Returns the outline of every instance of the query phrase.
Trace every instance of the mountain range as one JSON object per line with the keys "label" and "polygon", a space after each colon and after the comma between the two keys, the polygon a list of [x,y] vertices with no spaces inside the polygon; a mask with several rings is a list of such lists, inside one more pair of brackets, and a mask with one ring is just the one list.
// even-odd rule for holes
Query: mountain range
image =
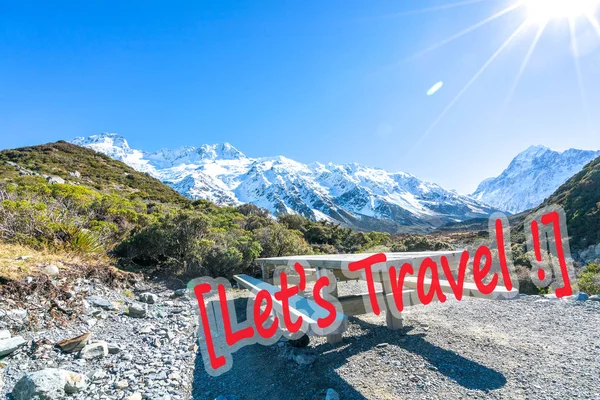
{"label": "mountain range", "polygon": [[543,146],[533,146],[517,155],[499,176],[483,181],[474,193],[468,196],[419,179],[404,172],[391,172],[354,163],[341,165],[316,163],[304,164],[282,156],[250,158],[229,143],[164,149],[152,152],[131,148],[124,137],[113,133],[104,133],[87,137],[77,137],[71,143],[93,149],[125,163],[160,180],[188,198],[209,200],[220,205],[235,205],[249,203],[265,208],[274,215],[296,213],[314,220],[327,220],[362,229],[387,231],[394,233],[427,231],[450,222],[457,222],[475,218],[485,218],[495,211],[517,213],[538,205],[587,163],[600,155],[600,151],[570,150],[558,152]]}
{"label": "mountain range", "polygon": [[532,146],[515,157],[504,171],[497,177],[487,179],[480,183],[475,192],[471,194],[472,198],[483,202],[493,207],[515,214],[537,206],[552,194],[556,189],[581,170],[588,163],[600,156],[600,151],[571,149],[561,152],[556,151],[544,146]]}
{"label": "mountain range", "polygon": [[412,175],[401,172],[394,173],[357,164],[303,164],[282,156],[272,157],[250,158],[228,143],[195,147],[188,146],[175,149],[162,149],[153,153],[131,148],[124,137],[115,134],[101,134],[83,138],[75,138],[72,143],[93,149],[124,162],[136,170],[145,172],[162,181],[189,198],[210,200],[220,205],[231,205],[250,203],[266,208],[273,214],[297,213],[313,220],[328,220],[363,229],[388,231],[393,233],[426,231],[449,222],[487,216],[495,209],[469,197],[445,189],[436,184],[425,182]]}

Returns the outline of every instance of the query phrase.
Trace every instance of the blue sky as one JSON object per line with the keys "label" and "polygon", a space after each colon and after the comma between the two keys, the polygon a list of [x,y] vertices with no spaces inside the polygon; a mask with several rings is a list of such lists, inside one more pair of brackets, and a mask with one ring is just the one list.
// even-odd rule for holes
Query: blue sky
{"label": "blue sky", "polygon": [[[537,25],[527,26],[479,77],[433,128],[429,127],[527,15],[523,9],[513,11],[464,36],[417,58],[409,57],[505,8],[511,1],[493,0],[413,15],[406,11],[447,5],[459,0],[358,1],[354,0],[303,1],[218,1],[182,2],[66,2],[51,6],[46,2],[4,2],[0,11],[0,148],[10,148],[112,131],[126,136],[132,146],[148,150],[228,141],[249,156],[283,155],[304,162],[354,162],[412,174],[462,192],[471,192],[482,179],[498,174],[518,152],[533,144],[543,144],[559,150],[570,148],[600,149],[599,123],[600,85],[600,40],[591,25],[579,19],[575,28],[580,52],[578,60],[590,113],[586,112],[581,98],[566,19],[551,21],[540,40],[507,107],[506,98],[537,30]],[[427,97],[427,91],[438,81],[445,83],[437,93]]]}

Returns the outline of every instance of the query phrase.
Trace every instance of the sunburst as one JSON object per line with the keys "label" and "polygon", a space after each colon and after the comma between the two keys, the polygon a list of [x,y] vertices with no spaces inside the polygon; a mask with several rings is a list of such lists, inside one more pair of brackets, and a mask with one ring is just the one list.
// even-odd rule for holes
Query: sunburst
{"label": "sunburst", "polygon": [[[568,21],[571,38],[570,43],[575,67],[577,82],[584,112],[588,118],[588,123],[591,127],[590,113],[584,88],[584,81],[579,63],[579,54],[577,40],[575,33],[576,25],[581,20],[592,25],[600,38],[600,24],[596,15],[600,4],[600,0],[516,0],[507,7],[452,35],[403,60],[403,62],[416,58],[435,50],[476,30],[499,18],[517,12],[522,22],[516,29],[499,47],[447,105],[424,133],[420,137],[409,152],[409,155],[420,145],[442,120],[460,99],[485,71],[501,52],[524,31],[533,26],[537,28],[535,36],[521,64],[514,82],[510,87],[505,103],[505,107],[509,104],[529,61],[533,55],[537,45],[547,26],[554,21],[561,20]],[[431,12],[478,3],[483,0],[473,0],[445,4],[441,6],[408,11],[397,15],[404,15]]]}

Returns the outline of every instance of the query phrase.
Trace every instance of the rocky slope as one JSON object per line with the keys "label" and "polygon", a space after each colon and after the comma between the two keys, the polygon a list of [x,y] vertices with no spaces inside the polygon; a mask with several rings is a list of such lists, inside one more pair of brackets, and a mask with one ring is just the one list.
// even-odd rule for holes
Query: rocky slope
{"label": "rocky slope", "polygon": [[488,179],[482,182],[471,196],[476,199],[502,210],[515,214],[537,206],[547,198],[566,181],[581,170],[585,165],[600,155],[600,151],[593,151],[570,149],[563,152],[554,151],[544,146],[532,146],[515,157],[506,169],[497,177]]}
{"label": "rocky slope", "polygon": [[186,291],[167,290],[164,286],[140,281],[129,291],[107,285],[95,279],[79,278],[75,279],[63,278],[56,268],[48,281],[41,276],[29,277],[24,284],[32,289],[38,281],[49,282],[60,290],[56,291],[33,290],[25,303],[5,297],[0,309],[0,352],[1,356],[0,379],[0,393],[3,399],[9,392],[14,400],[46,399],[51,400],[67,397],[77,399],[125,399],[130,400],[153,399],[190,399],[190,385],[195,356],[195,335],[196,321],[191,300]]}
{"label": "rocky slope", "polygon": [[274,214],[296,213],[315,220],[329,220],[365,229],[390,231],[394,232],[428,230],[447,222],[487,216],[494,210],[480,202],[402,172],[394,173],[355,164],[338,165],[317,163],[306,165],[282,156],[275,157],[249,158],[228,143],[175,149],[164,149],[152,153],[130,148],[124,137],[114,134],[103,134],[82,138],[77,138],[71,143],[88,147],[122,161],[139,171],[146,172],[166,183],[187,197],[208,199],[218,204],[230,204],[251,203],[267,209]]}

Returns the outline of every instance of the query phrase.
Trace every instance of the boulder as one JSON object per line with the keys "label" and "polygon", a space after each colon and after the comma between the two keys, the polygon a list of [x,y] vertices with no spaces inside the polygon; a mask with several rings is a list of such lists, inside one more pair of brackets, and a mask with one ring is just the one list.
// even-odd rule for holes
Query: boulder
{"label": "boulder", "polygon": [[137,318],[142,318],[146,316],[147,312],[147,307],[145,304],[133,303],[128,306],[128,314],[130,317]]}
{"label": "boulder", "polygon": [[144,303],[151,304],[156,304],[158,301],[158,296],[155,294],[150,293],[146,292],[139,295],[138,300]]}
{"label": "boulder", "polygon": [[11,334],[9,330],[0,330],[0,340],[2,340],[7,339],[11,337]]}
{"label": "boulder", "polygon": [[64,398],[67,394],[74,394],[84,389],[88,385],[86,376],[70,371],[52,368],[42,370],[28,373],[19,380],[12,391],[12,396],[14,400],[51,400]]}
{"label": "boulder", "polygon": [[57,343],[56,346],[62,351],[66,353],[70,353],[77,352],[83,349],[87,344],[91,336],[91,332],[89,332],[82,335],[69,339],[64,340]]}
{"label": "boulder", "polygon": [[95,343],[87,345],[81,349],[78,356],[82,359],[93,359],[106,357],[109,353],[108,347],[107,343],[103,341],[100,341]]}
{"label": "boulder", "polygon": [[86,299],[89,303],[96,307],[97,307],[108,310],[114,310],[116,307],[109,301],[99,296],[98,296],[92,295],[94,296],[88,296]]}
{"label": "boulder", "polygon": [[596,301],[600,302],[600,295],[593,295],[589,297],[589,300],[592,301]]}
{"label": "boulder", "polygon": [[0,357],[2,357],[12,353],[20,347],[26,344],[27,342],[23,337],[19,336],[8,338],[0,340]]}
{"label": "boulder", "polygon": [[81,175],[79,171],[70,171],[69,174],[73,177],[78,179],[81,178]]}
{"label": "boulder", "polygon": [[42,272],[50,276],[54,276],[59,275],[60,271],[58,267],[55,265],[50,264],[42,267]]}
{"label": "boulder", "polygon": [[46,179],[48,184],[65,184],[65,180],[57,176],[50,176]]}

